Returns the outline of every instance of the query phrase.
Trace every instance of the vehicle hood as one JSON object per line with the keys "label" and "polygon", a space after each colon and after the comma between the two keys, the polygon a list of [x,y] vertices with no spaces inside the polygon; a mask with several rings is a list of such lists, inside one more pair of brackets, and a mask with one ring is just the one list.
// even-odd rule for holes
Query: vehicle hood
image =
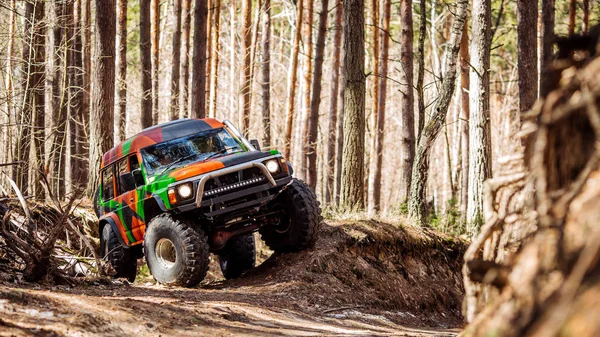
{"label": "vehicle hood", "polygon": [[271,152],[252,151],[227,155],[226,155],[205,161],[195,162],[166,173],[167,177],[173,179],[175,181],[179,181],[207,173],[224,168],[255,160],[261,158],[270,156]]}

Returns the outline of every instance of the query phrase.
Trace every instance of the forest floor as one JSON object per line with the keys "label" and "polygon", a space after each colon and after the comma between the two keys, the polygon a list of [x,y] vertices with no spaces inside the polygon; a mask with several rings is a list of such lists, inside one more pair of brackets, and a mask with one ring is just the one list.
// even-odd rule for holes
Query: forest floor
{"label": "forest floor", "polygon": [[156,336],[229,336],[233,335],[338,336],[454,336],[462,326],[461,305],[463,294],[460,270],[466,243],[428,230],[373,221],[355,221],[350,223],[329,223],[325,225],[315,248],[307,252],[271,255],[259,244],[258,261],[265,261],[239,280],[224,281],[214,261],[207,278],[198,288],[190,289],[158,285],[142,270],[135,283],[92,280],[78,286],[24,284],[15,278],[0,277],[0,336],[113,336],[117,335]]}

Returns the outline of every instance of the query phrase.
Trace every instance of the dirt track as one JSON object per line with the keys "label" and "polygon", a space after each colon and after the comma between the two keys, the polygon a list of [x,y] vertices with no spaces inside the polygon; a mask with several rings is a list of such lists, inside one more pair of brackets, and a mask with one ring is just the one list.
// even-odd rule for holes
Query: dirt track
{"label": "dirt track", "polygon": [[403,230],[378,223],[325,226],[316,249],[306,252],[273,256],[242,279],[230,281],[210,280],[197,289],[170,288],[143,281],[133,284],[93,284],[79,287],[18,285],[0,281],[0,336],[22,335],[61,336],[93,335],[98,336],[132,335],[141,336],[229,336],[233,335],[350,336],[454,336],[461,324],[460,310],[460,278],[455,272],[461,248],[432,234]]}

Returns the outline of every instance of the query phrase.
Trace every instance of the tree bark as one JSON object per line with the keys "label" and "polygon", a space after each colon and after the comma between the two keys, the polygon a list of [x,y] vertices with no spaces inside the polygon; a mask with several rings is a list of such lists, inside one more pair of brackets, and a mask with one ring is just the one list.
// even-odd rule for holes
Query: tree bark
{"label": "tree bark", "polygon": [[589,0],[583,0],[583,5],[582,12],[583,10],[582,26],[581,33],[584,34],[588,34],[589,30],[589,11],[590,5]]}
{"label": "tree bark", "polygon": [[460,44],[460,57],[461,79],[461,164],[461,200],[460,198],[461,212],[462,216],[466,218],[467,210],[469,170],[469,125],[470,111],[469,106],[470,68],[469,42],[468,29],[468,24],[465,22]]}
{"label": "tree bark", "polygon": [[456,75],[456,64],[460,46],[460,41],[464,27],[468,4],[468,0],[459,0],[456,5],[454,20],[452,27],[452,32],[445,55],[446,71],[443,77],[444,81],[441,88],[440,93],[433,110],[434,112],[429,123],[423,130],[416,153],[412,171],[411,188],[408,207],[409,211],[409,217],[420,224],[425,225],[427,220],[426,191],[430,154],[432,146],[446,118],[448,108],[454,92]]}
{"label": "tree bark", "polygon": [[286,125],[285,134],[284,155],[289,161],[291,152],[291,142],[293,126],[294,112],[294,106],[296,89],[297,75],[298,58],[302,27],[303,7],[303,0],[298,0],[296,11],[296,24],[293,43],[291,52],[289,73],[288,76],[288,91],[286,106]]}
{"label": "tree bark", "polygon": [[470,151],[469,160],[469,175],[467,213],[467,229],[469,233],[475,233],[483,223],[483,182],[491,176],[491,141],[489,99],[490,84],[489,80],[491,32],[491,0],[474,0],[472,11],[473,18],[470,51],[471,59],[470,92],[469,147]]}
{"label": "tree bark", "polygon": [[[402,155],[402,159],[400,167],[400,172],[402,179],[401,185],[403,190],[403,198],[405,198],[410,194],[411,174],[415,153],[415,138],[413,77],[413,33],[412,10],[412,0],[400,0],[400,6],[401,33],[400,50],[401,67],[399,80],[401,84],[400,88],[401,96],[402,121],[401,134],[402,140],[400,146]],[[383,133],[383,130],[378,131]]]}
{"label": "tree bark", "polygon": [[323,65],[327,24],[328,4],[328,0],[321,0],[321,10],[319,14],[319,24],[317,36],[317,41],[315,55],[315,71],[312,86],[312,95],[308,119],[309,125],[307,132],[308,145],[306,150],[307,154],[307,168],[308,166],[307,182],[313,191],[316,191],[317,177],[317,133],[319,117],[319,108],[321,100],[321,84],[323,69]]}
{"label": "tree bark", "polygon": [[141,104],[141,125],[142,129],[152,126],[153,122],[152,91],[152,73],[151,32],[150,28],[151,24],[151,5],[150,1],[140,1],[140,52],[141,74],[141,89],[142,93]]}
{"label": "tree bark", "polygon": [[[181,45],[181,40],[182,32],[181,28],[182,22],[182,15],[181,0],[174,0],[173,9],[172,13],[173,17],[174,27],[172,45],[172,58],[171,87],[171,91],[170,95],[171,100],[170,107],[170,120],[176,120],[180,114],[180,110],[179,99],[180,91]],[[188,36],[189,38],[189,31]]]}
{"label": "tree bark", "polygon": [[116,144],[126,139],[127,102],[127,16],[127,0],[117,0],[117,15],[118,19],[117,24],[117,34],[116,38],[117,52],[116,63],[117,75],[116,84],[117,88],[115,98],[117,108],[114,129],[115,127],[114,142]]}
{"label": "tree bark", "polygon": [[519,106],[521,113],[530,110],[536,100],[538,95],[537,44],[537,28],[538,6],[537,1],[517,0],[517,7],[518,56],[519,90]]}
{"label": "tree bark", "polygon": [[96,21],[95,32],[96,37],[94,71],[94,85],[93,104],[90,119],[90,149],[89,156],[90,178],[88,182],[87,193],[90,197],[99,185],[99,170],[103,154],[112,148],[113,134],[114,102],[115,70],[116,7],[114,0],[96,1],[95,23]]}
{"label": "tree bark", "polygon": [[[10,0],[9,7],[8,32],[7,57],[5,73],[6,102],[6,113],[2,115],[2,122],[4,125],[3,139],[5,146],[2,159],[4,163],[8,163],[13,161],[12,147],[14,139],[13,135],[14,128],[11,126],[14,121],[14,103],[13,98],[15,94],[14,92],[13,83],[14,52],[16,32],[16,0]],[[12,175],[13,168],[11,166],[7,168],[7,174]]]}
{"label": "tree bark", "polygon": [[569,11],[568,32],[568,36],[571,37],[574,35],[575,31],[576,19],[577,5],[577,1],[575,0],[569,0]]}
{"label": "tree bark", "polygon": [[211,64],[210,79],[209,116],[216,118],[217,104],[218,77],[219,65],[220,35],[221,13],[221,0],[215,0],[213,17],[214,21],[214,26],[212,30],[213,38],[212,40],[213,46],[211,50]]}
{"label": "tree bark", "polygon": [[251,53],[252,31],[251,13],[252,13],[252,0],[242,0],[242,31],[241,35],[242,39],[242,47],[243,57],[241,77],[241,86],[239,94],[239,109],[240,125],[245,136],[247,136],[249,131],[250,113],[251,79]]}
{"label": "tree bark", "polygon": [[373,46],[372,59],[372,71],[371,98],[371,122],[373,133],[371,139],[371,146],[369,156],[368,185],[367,204],[367,209],[370,214],[379,209],[379,201],[375,202],[375,196],[380,190],[380,181],[376,182],[378,154],[377,151],[377,142],[380,137],[377,123],[378,121],[378,92],[379,88],[378,84],[379,68],[379,55],[381,46],[379,44],[379,0],[371,0],[371,32],[373,39],[372,48]]}
{"label": "tree bark", "polygon": [[344,145],[343,150],[340,205],[345,210],[362,210],[364,206],[364,145],[365,123],[365,94],[364,33],[364,0],[349,0],[344,2],[345,8],[343,16],[344,24],[343,50],[344,104]]}
{"label": "tree bark", "polygon": [[309,120],[311,101],[311,86],[313,75],[313,30],[314,0],[310,0],[305,3],[305,21],[303,25],[304,58],[303,83],[304,90],[303,103],[303,109],[299,120],[301,121],[298,126],[300,146],[298,148],[300,152],[295,161],[297,166],[301,167],[302,179],[308,180],[308,146],[308,136]]}
{"label": "tree bark", "polygon": [[555,37],[554,31],[555,17],[555,0],[542,0],[542,19],[541,38],[542,42],[540,70],[540,84],[539,97],[545,97],[551,89],[546,84],[550,81],[541,81],[541,79],[548,70],[550,64],[553,58],[553,45]]}
{"label": "tree bark", "polygon": [[205,118],[206,114],[205,108],[206,104],[206,97],[205,93],[206,81],[206,67],[207,27],[206,23],[207,15],[207,4],[206,0],[195,0],[194,11],[194,27],[192,71],[192,100],[190,118]]}
{"label": "tree bark", "polygon": [[32,195],[38,200],[42,200],[44,196],[44,192],[40,180],[41,176],[39,172],[44,170],[45,115],[45,81],[44,77],[45,53],[44,14],[44,1],[35,1],[33,12],[32,45],[30,45],[30,75],[29,86],[30,95],[29,99],[32,119],[31,124],[31,160],[29,176]]}
{"label": "tree bark", "polygon": [[263,55],[262,70],[262,113],[263,135],[262,142],[265,147],[270,148],[271,144],[270,97],[271,83],[270,71],[271,61],[271,49],[270,45],[271,39],[271,0],[265,0],[264,5],[264,14],[262,22],[262,51]]}
{"label": "tree bark", "polygon": [[328,204],[335,200],[334,191],[336,155],[336,147],[337,139],[336,132],[338,128],[337,120],[338,116],[337,112],[338,108],[339,85],[340,61],[340,48],[342,36],[342,24],[343,8],[341,0],[336,0],[335,20],[333,44],[333,53],[331,75],[330,107],[329,116],[329,129],[327,151],[327,160],[325,166],[327,169],[326,176],[325,203]]}
{"label": "tree bark", "polygon": [[155,125],[159,123],[159,81],[160,51],[160,45],[161,3],[160,5],[161,0],[152,0],[152,44],[151,44],[152,60],[152,124]]}
{"label": "tree bark", "polygon": [[417,82],[416,86],[418,106],[417,137],[417,142],[420,138],[424,127],[425,117],[424,79],[425,69],[425,56],[424,47],[425,37],[427,33],[426,28],[427,23],[426,10],[426,0],[420,0],[419,5],[420,16],[419,23],[419,34],[417,46],[417,52],[418,56],[417,63],[417,67],[418,71],[417,76]]}
{"label": "tree bark", "polygon": [[190,35],[191,17],[191,0],[183,0],[183,14],[182,35],[183,45],[181,53],[181,69],[180,98],[179,103],[180,107],[179,112],[179,118],[184,118],[189,116],[189,68]]}

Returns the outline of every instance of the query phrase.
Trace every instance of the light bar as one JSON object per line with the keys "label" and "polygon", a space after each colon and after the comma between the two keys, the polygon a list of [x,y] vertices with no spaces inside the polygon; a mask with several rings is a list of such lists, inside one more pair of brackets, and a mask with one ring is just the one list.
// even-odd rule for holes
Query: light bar
{"label": "light bar", "polygon": [[208,196],[224,192],[241,187],[257,183],[266,179],[263,177],[258,177],[256,178],[255,178],[243,181],[229,185],[216,188],[205,192],[203,196]]}

